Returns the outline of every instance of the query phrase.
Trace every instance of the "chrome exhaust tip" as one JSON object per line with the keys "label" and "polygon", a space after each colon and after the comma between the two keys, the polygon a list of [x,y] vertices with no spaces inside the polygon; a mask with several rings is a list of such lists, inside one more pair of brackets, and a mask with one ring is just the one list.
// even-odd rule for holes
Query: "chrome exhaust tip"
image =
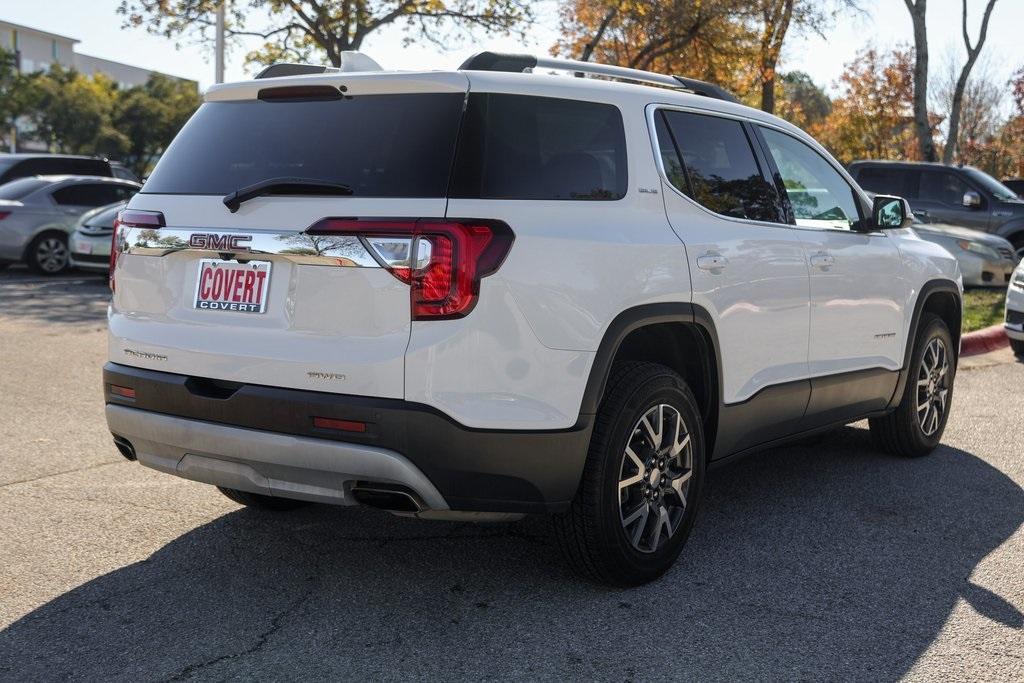
{"label": "chrome exhaust tip", "polygon": [[361,504],[390,512],[405,513],[417,513],[425,510],[426,506],[418,495],[408,487],[392,484],[365,482],[356,482],[350,490],[353,498]]}

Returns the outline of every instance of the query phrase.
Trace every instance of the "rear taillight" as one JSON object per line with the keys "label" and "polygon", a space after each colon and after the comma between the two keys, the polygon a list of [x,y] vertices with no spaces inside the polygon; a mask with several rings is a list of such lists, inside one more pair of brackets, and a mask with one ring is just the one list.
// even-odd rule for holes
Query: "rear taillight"
{"label": "rear taillight", "polygon": [[115,283],[114,274],[118,258],[121,251],[121,227],[128,228],[158,229],[166,226],[164,215],[160,212],[126,209],[120,211],[113,225],[113,231],[111,237],[111,243],[109,267],[109,283],[111,291],[115,291]]}
{"label": "rear taillight", "polygon": [[8,217],[11,213],[12,212],[0,212],[0,220],[2,220]]}
{"label": "rear taillight", "polygon": [[356,235],[375,259],[398,279],[410,285],[410,304],[412,320],[430,320],[460,318],[468,314],[473,308],[479,295],[480,279],[495,272],[507,256],[514,238],[511,230],[504,222],[487,220],[454,220],[432,219],[406,220],[366,220],[337,218],[322,220],[307,230],[307,234]]}

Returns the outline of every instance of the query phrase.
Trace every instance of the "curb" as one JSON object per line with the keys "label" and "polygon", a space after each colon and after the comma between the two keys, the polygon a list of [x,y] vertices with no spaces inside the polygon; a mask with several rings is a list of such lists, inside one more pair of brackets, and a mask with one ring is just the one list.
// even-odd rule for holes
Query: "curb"
{"label": "curb", "polygon": [[1010,345],[1002,323],[962,335],[960,356],[965,357],[977,355],[1001,349]]}

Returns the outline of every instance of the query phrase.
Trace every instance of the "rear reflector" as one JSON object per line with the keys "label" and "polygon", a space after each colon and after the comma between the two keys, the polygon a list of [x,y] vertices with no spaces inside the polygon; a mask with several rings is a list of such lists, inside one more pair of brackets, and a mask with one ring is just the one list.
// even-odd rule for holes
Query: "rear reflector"
{"label": "rear reflector", "polygon": [[511,229],[501,221],[472,219],[460,220],[433,219],[395,220],[334,218],[321,220],[306,231],[310,235],[341,234],[358,236],[377,261],[400,281],[410,285],[411,316],[413,320],[431,320],[461,318],[471,312],[479,296],[480,279],[497,271],[508,254],[514,239]]}
{"label": "rear reflector", "polygon": [[111,384],[110,389],[111,393],[125,398],[136,399],[136,391],[132,388]]}
{"label": "rear reflector", "polygon": [[318,428],[344,431],[351,432],[366,432],[366,425],[364,422],[318,417],[313,418],[314,427]]}

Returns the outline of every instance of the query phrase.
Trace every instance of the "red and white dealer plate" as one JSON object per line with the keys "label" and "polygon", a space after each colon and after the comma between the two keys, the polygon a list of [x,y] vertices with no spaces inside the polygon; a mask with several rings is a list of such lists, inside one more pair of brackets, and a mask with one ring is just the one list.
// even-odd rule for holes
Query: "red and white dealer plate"
{"label": "red and white dealer plate", "polygon": [[201,259],[197,279],[194,300],[194,309],[254,313],[265,313],[271,273],[271,261],[251,261],[244,263],[214,259]]}

